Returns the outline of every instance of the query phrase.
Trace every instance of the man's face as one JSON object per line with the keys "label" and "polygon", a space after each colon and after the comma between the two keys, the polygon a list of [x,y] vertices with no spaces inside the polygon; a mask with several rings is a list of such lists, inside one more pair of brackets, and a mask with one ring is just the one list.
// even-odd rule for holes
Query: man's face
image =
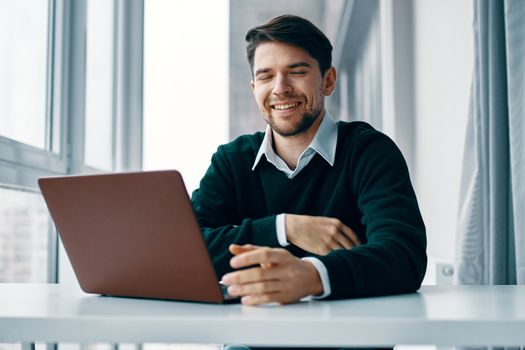
{"label": "man's face", "polygon": [[264,118],[274,131],[282,136],[294,136],[306,132],[324,110],[324,97],[331,94],[335,86],[335,71],[332,67],[322,77],[317,61],[301,48],[280,42],[266,42],[258,46],[255,52],[253,65],[254,77],[252,88],[258,106]]}

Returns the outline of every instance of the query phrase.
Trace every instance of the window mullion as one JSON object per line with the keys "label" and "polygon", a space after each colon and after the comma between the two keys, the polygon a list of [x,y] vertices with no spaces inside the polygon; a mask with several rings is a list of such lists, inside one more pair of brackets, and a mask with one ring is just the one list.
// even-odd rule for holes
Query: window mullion
{"label": "window mullion", "polygon": [[45,125],[45,149],[49,151],[53,151],[53,129],[53,94],[54,58],[54,49],[55,17],[55,0],[48,0],[48,24],[47,47],[46,79],[46,105],[45,116],[46,120]]}
{"label": "window mullion", "polygon": [[112,155],[112,170],[120,169],[119,161],[120,157],[118,156],[119,148],[118,146],[120,137],[121,125],[119,125],[118,107],[120,98],[119,93],[119,77],[122,75],[119,64],[121,53],[119,49],[120,43],[120,15],[121,7],[126,5],[121,4],[118,0],[113,0],[114,11],[113,22],[113,58],[112,63],[113,67],[112,71],[113,77],[112,96],[113,94],[112,105],[112,149],[111,147]]}
{"label": "window mullion", "polygon": [[85,102],[86,60],[86,31],[87,9],[86,0],[66,1],[61,0],[64,14],[61,33],[62,39],[61,56],[62,60],[61,83],[61,114],[63,142],[61,147],[62,153],[66,158],[68,173],[77,173],[82,171],[84,160],[84,152]]}
{"label": "window mullion", "polygon": [[114,102],[116,106],[115,111],[115,135],[114,170],[119,171],[138,170],[142,168],[142,150],[143,138],[142,134],[143,124],[143,54],[144,0],[133,0],[129,1],[117,0],[116,23],[117,27],[115,45],[116,54],[115,69],[117,73],[115,80],[117,84],[115,91]]}

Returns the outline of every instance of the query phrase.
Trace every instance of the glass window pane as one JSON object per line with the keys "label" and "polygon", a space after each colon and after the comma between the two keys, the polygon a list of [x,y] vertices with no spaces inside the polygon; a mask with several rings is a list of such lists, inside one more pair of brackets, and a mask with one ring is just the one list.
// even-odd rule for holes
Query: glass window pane
{"label": "glass window pane", "polygon": [[0,5],[0,129],[0,135],[41,148],[45,148],[46,104],[46,82],[48,15],[48,1],[21,0],[13,1],[1,0]]}
{"label": "glass window pane", "polygon": [[55,250],[49,245],[49,236],[50,220],[44,200],[40,194],[9,189],[0,187],[0,283],[44,283],[49,281],[48,273],[50,269],[48,265],[50,254],[54,254]]}
{"label": "glass window pane", "polygon": [[[228,66],[229,44],[228,0],[212,1],[202,0],[190,1],[153,0],[144,2],[144,137],[143,168],[148,170],[174,168],[182,172],[189,192],[198,187],[199,181],[209,165],[209,158],[220,144],[228,141],[228,132],[229,70]],[[249,79],[241,82],[249,93]],[[204,88],[213,90],[203,98]],[[248,64],[243,61],[243,68],[248,70]],[[208,39],[213,32],[213,40]]]}
{"label": "glass window pane", "polygon": [[113,37],[114,15],[114,2],[106,0],[87,0],[87,36],[86,71],[86,117],[85,140],[85,163],[94,167],[106,170],[112,169],[113,93]]}

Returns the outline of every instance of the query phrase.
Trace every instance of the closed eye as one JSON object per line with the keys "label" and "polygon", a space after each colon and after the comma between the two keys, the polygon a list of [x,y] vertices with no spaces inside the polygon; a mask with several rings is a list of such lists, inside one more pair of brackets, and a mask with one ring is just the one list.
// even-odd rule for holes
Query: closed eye
{"label": "closed eye", "polygon": [[289,74],[294,75],[302,75],[306,74],[306,71],[293,71]]}
{"label": "closed eye", "polygon": [[266,75],[261,75],[257,76],[257,80],[264,81],[268,80],[272,78],[272,75],[270,75],[264,74]]}

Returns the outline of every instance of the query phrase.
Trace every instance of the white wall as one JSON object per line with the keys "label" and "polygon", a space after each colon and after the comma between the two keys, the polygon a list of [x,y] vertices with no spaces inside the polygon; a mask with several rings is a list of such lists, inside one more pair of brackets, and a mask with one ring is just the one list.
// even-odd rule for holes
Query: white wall
{"label": "white wall", "polygon": [[453,261],[454,257],[458,200],[466,124],[470,92],[470,85],[473,66],[473,33],[472,29],[473,5],[471,0],[415,0],[414,5],[415,25],[415,65],[416,161],[415,186],[423,216],[427,227],[428,243],[428,252],[432,259],[440,261]]}

